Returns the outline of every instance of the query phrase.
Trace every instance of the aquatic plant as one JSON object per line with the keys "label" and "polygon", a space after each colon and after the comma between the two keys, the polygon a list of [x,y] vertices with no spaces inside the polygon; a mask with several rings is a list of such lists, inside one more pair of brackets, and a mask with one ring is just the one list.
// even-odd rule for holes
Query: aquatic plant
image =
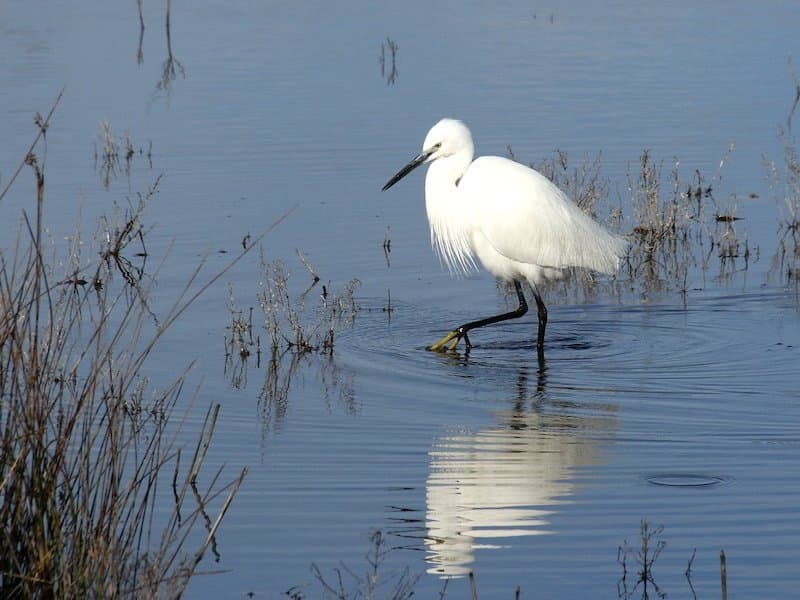
{"label": "aquatic plant", "polygon": [[311,568],[312,572],[322,587],[325,597],[335,598],[344,600],[352,598],[404,600],[415,597],[414,588],[421,575],[412,573],[409,567],[405,567],[396,572],[385,572],[384,566],[387,556],[393,549],[387,546],[386,536],[379,529],[370,534],[371,547],[365,557],[367,567],[362,574],[355,569],[344,564],[333,569],[334,577],[326,576],[317,564],[312,564]]}
{"label": "aquatic plant", "polygon": [[[608,199],[609,191],[609,179],[602,174],[602,153],[598,153],[595,157],[584,155],[581,161],[576,165],[571,162],[567,153],[557,148],[552,157],[546,158],[538,165],[530,165],[547,177],[562,190],[585,212],[596,218],[596,205],[600,202]],[[509,153],[513,154],[509,146]]]}
{"label": "aquatic plant", "polygon": [[792,131],[793,118],[800,100],[800,80],[794,71],[790,62],[790,68],[795,88],[795,96],[787,117],[786,126],[780,128],[780,136],[783,146],[782,164],[765,158],[765,163],[769,173],[769,179],[774,198],[780,212],[778,226],[778,237],[776,250],[773,256],[770,271],[779,274],[781,280],[788,284],[793,284],[800,299],[800,160],[798,156],[795,137]]}
{"label": "aquatic plant", "polygon": [[[352,324],[358,312],[358,306],[355,300],[355,293],[360,285],[359,279],[352,279],[340,290],[332,289],[329,284],[322,284],[319,295],[309,295],[316,289],[320,279],[304,258],[305,266],[312,273],[312,284],[300,294],[292,294],[289,285],[291,274],[281,260],[267,261],[262,252],[261,261],[261,289],[256,296],[262,312],[270,351],[273,355],[286,348],[298,353],[314,353],[333,354],[337,330]],[[315,302],[309,306],[306,301],[310,298],[315,298]]]}
{"label": "aquatic plant", "polygon": [[[189,461],[180,462],[184,452],[176,435],[182,423],[173,423],[176,404],[187,382],[188,368],[164,388],[154,388],[146,374],[146,363],[162,335],[188,307],[240,257],[205,283],[198,283],[199,265],[167,313],[156,319],[147,302],[150,290],[142,264],[146,256],[142,219],[147,200],[155,193],[159,179],[129,210],[101,219],[96,258],[86,266],[79,232],[70,241],[64,259],[45,233],[46,138],[50,121],[60,99],[60,94],[47,117],[36,116],[38,130],[31,148],[0,195],[0,202],[26,167],[34,176],[35,214],[25,215],[14,247],[0,249],[0,598],[179,597],[209,548],[215,551],[215,536],[222,519],[247,472],[245,468],[226,483],[220,470],[200,478],[219,406],[210,408]],[[132,242],[141,242],[141,252],[132,252]],[[205,533],[196,532],[198,523],[205,524]]]}
{"label": "aquatic plant", "polygon": [[97,136],[94,143],[94,164],[95,170],[100,176],[104,189],[108,190],[111,184],[122,171],[126,177],[130,177],[133,159],[138,155],[146,158],[152,168],[152,141],[148,145],[147,151],[142,147],[136,149],[128,131],[120,135],[114,133],[110,122],[105,119],[100,122],[100,132]]}
{"label": "aquatic plant", "polygon": [[[264,378],[258,398],[258,406],[264,433],[280,429],[288,409],[289,392],[295,377],[302,367],[313,366],[325,401],[337,400],[350,414],[357,411],[351,374],[336,365],[334,351],[338,333],[354,324],[359,308],[354,296],[361,282],[355,278],[339,289],[321,283],[320,277],[304,254],[296,249],[296,255],[311,277],[311,282],[303,292],[295,291],[291,273],[282,260],[267,261],[262,250],[260,290],[255,295],[264,320],[262,329],[253,325],[253,306],[243,309],[237,304],[232,285],[229,291],[228,311],[230,316],[230,324],[224,337],[226,378],[235,389],[247,388],[250,368],[264,369]],[[260,339],[265,334],[265,343]]]}
{"label": "aquatic plant", "polygon": [[666,598],[666,593],[661,590],[654,580],[653,568],[661,553],[666,546],[666,542],[661,538],[664,530],[663,525],[653,527],[646,518],[640,521],[640,543],[638,551],[634,555],[634,559],[638,565],[634,587],[628,591],[628,560],[633,551],[626,539],[618,549],[618,555],[617,559],[623,570],[623,574],[618,582],[618,595],[621,599],[630,600],[641,584],[642,587],[642,599],[649,598],[648,588],[652,588],[658,598]]}
{"label": "aquatic plant", "polygon": [[[654,159],[650,150],[643,150],[636,164],[629,166],[624,196],[611,202],[608,179],[602,174],[602,155],[584,157],[574,165],[564,151],[556,150],[553,156],[533,166],[559,186],[585,211],[627,237],[631,245],[618,280],[626,279],[630,290],[646,294],[668,290],[676,290],[685,293],[690,285],[690,274],[695,270],[704,273],[712,266],[714,257],[719,261],[719,279],[724,280],[747,268],[752,255],[747,239],[737,229],[737,199],[735,195],[727,196],[721,202],[713,192],[721,184],[722,171],[734,147],[732,143],[719,162],[719,170],[709,179],[696,169],[688,182],[681,174],[681,163],[676,157],[668,176],[663,173],[664,162]],[[562,287],[565,294],[581,291],[587,298],[593,296],[597,283],[596,278],[583,276],[569,279],[552,287]],[[607,215],[598,214],[604,205],[608,211]]]}

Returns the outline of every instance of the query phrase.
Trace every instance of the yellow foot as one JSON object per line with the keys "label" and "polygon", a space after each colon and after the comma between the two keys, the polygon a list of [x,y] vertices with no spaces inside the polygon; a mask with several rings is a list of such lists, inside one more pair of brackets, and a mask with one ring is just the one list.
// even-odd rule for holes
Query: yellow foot
{"label": "yellow foot", "polygon": [[[462,335],[457,331],[451,331],[439,341],[429,347],[428,350],[437,352],[448,351],[453,351],[461,339]],[[450,346],[446,348],[445,347],[450,341]]]}

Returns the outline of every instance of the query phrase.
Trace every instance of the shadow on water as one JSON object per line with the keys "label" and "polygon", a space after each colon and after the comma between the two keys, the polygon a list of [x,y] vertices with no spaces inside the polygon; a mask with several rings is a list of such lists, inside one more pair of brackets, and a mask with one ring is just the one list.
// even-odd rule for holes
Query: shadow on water
{"label": "shadow on water", "polygon": [[[171,22],[172,18],[172,0],[166,0],[164,23],[167,55],[161,66],[161,75],[155,86],[150,102],[161,96],[165,97],[168,103],[171,97],[173,83],[179,78],[186,79],[186,70],[181,61],[176,58],[173,51]],[[145,24],[142,0],[137,0],[138,21],[139,27],[136,61],[139,66],[144,65],[144,52],[143,47],[145,32]]]}
{"label": "shadow on water", "polygon": [[167,57],[162,65],[161,79],[156,84],[156,93],[163,92],[169,100],[173,82],[179,77],[185,80],[186,74],[183,64],[174,56],[172,45],[171,26],[171,0],[167,0],[166,6],[165,21],[166,42],[167,50]]}
{"label": "shadow on water", "polygon": [[577,485],[571,477],[574,468],[599,463],[602,459],[600,445],[590,433],[614,429],[614,418],[608,414],[582,415],[569,402],[558,405],[547,396],[547,362],[541,361],[533,382],[526,367],[519,369],[514,395],[508,400],[509,408],[494,412],[495,425],[472,432],[451,431],[435,440],[429,453],[429,473],[426,483],[426,500],[424,541],[429,573],[447,577],[467,575],[473,568],[476,549],[488,550],[513,546],[514,538],[552,534],[550,518],[573,494]]}
{"label": "shadow on water", "polygon": [[248,356],[227,354],[225,361],[225,374],[231,386],[242,391],[247,390],[251,371],[264,372],[258,395],[257,407],[263,437],[279,433],[284,429],[290,410],[290,399],[297,386],[311,379],[315,390],[320,393],[323,402],[330,410],[337,406],[347,414],[358,414],[359,405],[356,399],[354,380],[356,375],[351,371],[338,365],[334,357],[289,351],[272,355],[262,362],[260,356]]}
{"label": "shadow on water", "polygon": [[354,390],[354,374],[338,365],[332,356],[318,356],[288,352],[279,356],[271,356],[264,367],[264,378],[258,398],[258,407],[263,436],[280,432],[284,426],[289,409],[290,391],[299,378],[309,375],[322,395],[322,399],[327,408],[339,407],[348,414],[357,414],[359,409]]}
{"label": "shadow on water", "polygon": [[[437,369],[465,379],[471,378],[465,369],[479,375],[487,385],[503,390],[497,400],[492,401],[491,425],[475,429],[454,423],[434,439],[428,454],[428,474],[425,484],[425,510],[421,511],[400,502],[394,506],[387,530],[398,542],[398,546],[424,552],[428,574],[446,578],[463,577],[474,571],[478,549],[484,553],[515,547],[521,538],[553,534],[551,519],[577,490],[574,469],[602,463],[603,447],[616,427],[614,405],[576,401],[558,392],[552,396],[548,390],[549,365],[544,356],[537,356],[534,341],[483,345],[483,358],[474,358],[475,354],[428,354],[427,358],[438,364]],[[531,358],[521,361],[505,361],[509,356],[523,354]]]}
{"label": "shadow on water", "polygon": [[[544,360],[536,357],[534,318],[483,329],[470,353],[430,353],[413,344],[423,331],[435,331],[459,316],[426,313],[418,307],[396,300],[391,324],[376,310],[380,300],[367,301],[358,323],[359,345],[348,337],[342,350],[345,362],[367,386],[370,379],[387,377],[425,399],[426,410],[434,416],[440,408],[451,415],[429,448],[424,509],[404,500],[406,493],[398,493],[387,528],[401,547],[425,553],[428,574],[457,578],[477,569],[477,553],[510,552],[524,539],[554,532],[554,519],[581,487],[578,476],[585,467],[595,472],[605,462],[604,449],[621,444],[620,453],[648,451],[648,459],[637,462],[631,479],[660,494],[677,489],[718,490],[737,480],[728,462],[709,460],[708,444],[745,444],[790,435],[776,423],[757,419],[763,402],[788,393],[796,363],[796,325],[785,309],[793,304],[784,290],[764,289],[745,293],[692,293],[690,304],[663,304],[554,306]],[[690,459],[667,450],[689,443],[706,445]],[[490,414],[491,425],[474,424],[461,413],[473,409]],[[625,439],[617,442],[618,414],[625,407]],[[382,375],[380,364],[391,363],[391,375]],[[715,439],[706,434],[718,429]]]}

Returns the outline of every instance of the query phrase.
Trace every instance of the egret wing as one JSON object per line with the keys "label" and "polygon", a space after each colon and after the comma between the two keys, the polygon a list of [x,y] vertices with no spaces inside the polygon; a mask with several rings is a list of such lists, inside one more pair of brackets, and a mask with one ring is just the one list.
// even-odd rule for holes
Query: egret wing
{"label": "egret wing", "polygon": [[553,183],[537,171],[508,159],[499,157],[481,157],[472,163],[459,184],[460,189],[468,198],[468,210],[475,210],[477,228],[500,254],[518,262],[553,268],[581,267],[607,273],[614,273],[627,245],[623,239],[607,231],[588,216]]}

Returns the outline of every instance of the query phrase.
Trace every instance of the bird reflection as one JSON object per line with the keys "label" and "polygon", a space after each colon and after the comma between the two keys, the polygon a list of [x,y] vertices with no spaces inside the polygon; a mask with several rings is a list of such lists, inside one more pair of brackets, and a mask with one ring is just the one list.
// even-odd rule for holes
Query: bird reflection
{"label": "bird reflection", "polygon": [[571,476],[573,468],[600,462],[599,445],[586,432],[611,429],[613,419],[605,414],[589,416],[576,413],[579,406],[574,403],[557,403],[546,396],[547,368],[544,359],[540,358],[533,391],[527,368],[520,369],[511,409],[496,413],[497,425],[475,432],[455,432],[437,440],[430,452],[430,472],[426,485],[426,548],[429,573],[445,576],[460,576],[471,572],[476,550],[506,547],[513,544],[512,538],[553,533],[549,518],[576,488]]}

